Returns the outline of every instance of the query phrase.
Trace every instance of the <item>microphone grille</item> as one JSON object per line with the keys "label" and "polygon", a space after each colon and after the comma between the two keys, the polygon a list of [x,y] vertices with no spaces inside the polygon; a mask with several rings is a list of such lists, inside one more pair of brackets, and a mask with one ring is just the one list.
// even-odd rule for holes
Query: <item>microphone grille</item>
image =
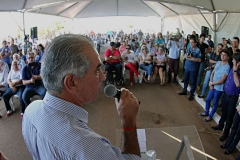
{"label": "microphone grille", "polygon": [[117,93],[117,89],[114,85],[110,84],[108,85],[104,88],[104,92],[107,97],[114,97]]}

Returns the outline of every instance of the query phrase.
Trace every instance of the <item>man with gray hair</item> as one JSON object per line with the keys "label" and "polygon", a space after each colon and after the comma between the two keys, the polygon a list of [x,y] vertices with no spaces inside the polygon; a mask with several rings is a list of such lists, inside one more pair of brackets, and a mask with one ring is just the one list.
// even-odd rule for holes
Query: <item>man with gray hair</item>
{"label": "man with gray hair", "polygon": [[116,147],[111,145],[107,139],[97,134],[87,126],[88,118],[88,113],[82,107],[87,104],[97,100],[100,89],[101,82],[105,80],[105,76],[100,68],[102,63],[93,43],[89,38],[80,35],[67,34],[54,38],[45,51],[45,56],[42,62],[41,75],[47,91],[46,95],[43,100],[32,102],[26,110],[23,118],[22,129],[22,133],[26,144],[30,152],[34,159],[87,159],[91,160],[108,159],[140,159],[140,152],[137,138],[136,125],[136,117],[139,105],[138,101],[134,95],[126,89],[121,89],[121,95],[119,100],[115,100],[118,114],[121,120],[123,142],[121,151]]}
{"label": "man with gray hair", "polygon": [[28,64],[22,69],[22,77],[23,85],[27,86],[26,87],[22,95],[23,100],[26,106],[26,107],[31,103],[30,98],[34,96],[35,95],[41,95],[39,96],[43,99],[46,93],[46,90],[43,84],[42,79],[40,74],[41,64],[39,63],[34,62],[34,53],[30,52],[27,55],[27,60]]}

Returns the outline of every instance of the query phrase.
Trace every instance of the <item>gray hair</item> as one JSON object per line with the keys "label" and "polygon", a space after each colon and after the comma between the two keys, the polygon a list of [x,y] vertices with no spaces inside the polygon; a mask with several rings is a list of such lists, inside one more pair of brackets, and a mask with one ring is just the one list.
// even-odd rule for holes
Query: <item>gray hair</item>
{"label": "gray hair", "polygon": [[82,78],[88,70],[90,68],[91,62],[87,57],[86,49],[90,47],[94,48],[93,42],[88,38],[84,36],[71,34],[67,34],[54,38],[45,50],[44,56],[43,57],[41,70],[41,74],[45,88],[47,89],[49,93],[54,94],[60,94],[64,87],[63,81],[65,76],[69,74],[75,74],[78,78]]}

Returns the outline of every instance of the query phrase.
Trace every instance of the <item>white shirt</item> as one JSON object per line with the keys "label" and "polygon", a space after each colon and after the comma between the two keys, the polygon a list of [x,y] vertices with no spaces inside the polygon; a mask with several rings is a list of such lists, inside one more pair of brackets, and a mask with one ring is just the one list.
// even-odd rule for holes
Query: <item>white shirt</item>
{"label": "white shirt", "polygon": [[[180,42],[177,42],[177,43],[179,47],[178,49],[176,43],[176,42],[171,40],[169,40],[168,44],[167,45],[168,50],[169,48],[169,58],[174,59],[178,59],[180,55],[180,52],[183,46],[183,43],[179,41]],[[170,44],[171,41],[171,45],[170,46],[168,45],[169,43]]]}
{"label": "white shirt", "polygon": [[[8,75],[8,80],[11,80],[13,83],[18,81],[22,79],[22,70],[21,69],[15,72],[14,70],[12,70],[10,71]],[[16,85],[16,86],[20,86],[23,84],[18,84],[20,85]]]}
{"label": "white shirt", "polygon": [[7,90],[8,86],[8,81],[7,83],[8,79],[8,72],[7,71],[2,69],[0,72],[0,84],[4,86],[5,87],[0,88],[1,91],[5,92]]}
{"label": "white shirt", "polygon": [[125,52],[123,52],[122,57],[122,58],[128,62],[133,63],[134,61],[138,61],[138,59],[132,50],[131,52],[130,50],[130,54],[128,54]]}
{"label": "white shirt", "polygon": [[[141,52],[140,54],[139,52],[139,56],[142,57],[142,60],[145,60],[152,56],[151,53],[148,53],[147,56],[143,55],[145,54]],[[140,64],[144,64],[142,63],[140,62]]]}

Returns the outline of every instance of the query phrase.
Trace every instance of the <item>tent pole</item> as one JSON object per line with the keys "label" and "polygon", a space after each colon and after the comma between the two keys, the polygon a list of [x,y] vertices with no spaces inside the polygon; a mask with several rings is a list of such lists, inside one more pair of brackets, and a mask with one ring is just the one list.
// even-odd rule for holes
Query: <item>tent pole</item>
{"label": "tent pole", "polygon": [[217,21],[216,17],[217,13],[215,11],[213,14],[213,29],[214,41],[215,45],[216,43],[216,39],[217,39],[216,35],[217,29],[216,31],[217,24],[216,20]]}
{"label": "tent pole", "polygon": [[24,17],[25,12],[24,11],[22,12],[23,18],[23,32],[25,38],[25,15]]}

